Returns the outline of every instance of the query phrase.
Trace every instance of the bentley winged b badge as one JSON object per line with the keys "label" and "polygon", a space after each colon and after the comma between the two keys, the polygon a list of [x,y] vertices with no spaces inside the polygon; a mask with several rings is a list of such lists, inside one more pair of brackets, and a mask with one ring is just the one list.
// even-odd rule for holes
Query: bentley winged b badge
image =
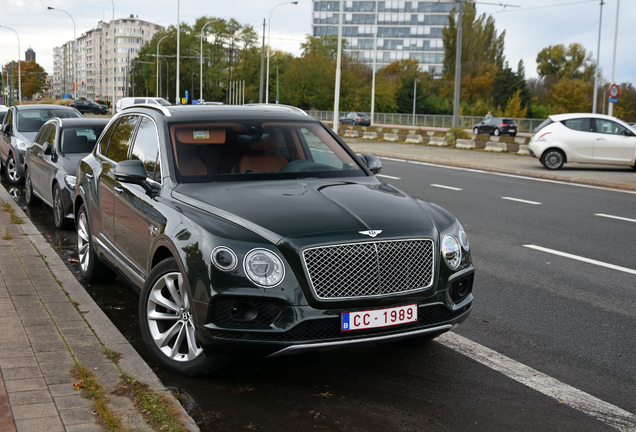
{"label": "bentley winged b badge", "polygon": [[367,235],[373,238],[375,237],[383,231],[381,230],[369,230],[367,231],[361,231],[358,233],[365,235]]}

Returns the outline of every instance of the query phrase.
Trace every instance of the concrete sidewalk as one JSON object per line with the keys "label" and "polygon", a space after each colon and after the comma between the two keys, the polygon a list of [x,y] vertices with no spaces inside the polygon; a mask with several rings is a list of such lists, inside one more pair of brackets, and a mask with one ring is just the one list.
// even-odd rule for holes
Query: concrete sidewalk
{"label": "concrete sidewalk", "polygon": [[528,156],[522,156],[511,153],[503,152],[499,153],[473,149],[461,149],[426,145],[404,144],[381,142],[367,142],[347,139],[346,141],[351,148],[358,153],[369,153],[381,156],[434,163],[541,178],[624,189],[636,190],[636,171],[628,166],[571,163],[556,171],[550,171],[543,167],[538,159]]}
{"label": "concrete sidewalk", "polygon": [[[91,432],[108,430],[96,413],[93,400],[88,397],[85,389],[76,390],[74,385],[78,380],[73,371],[75,365],[81,365],[94,373],[96,379],[106,392],[109,408],[120,420],[121,430],[140,431],[153,431],[147,416],[139,412],[130,396],[112,393],[119,388],[122,372],[148,385],[150,389],[167,397],[180,414],[184,430],[199,431],[197,426],[134,349],[95,303],[4,188],[0,186],[0,204],[7,204],[24,223],[16,224],[9,212],[0,210],[0,432],[63,431]],[[114,361],[105,355],[105,349],[120,353],[121,359]]]}

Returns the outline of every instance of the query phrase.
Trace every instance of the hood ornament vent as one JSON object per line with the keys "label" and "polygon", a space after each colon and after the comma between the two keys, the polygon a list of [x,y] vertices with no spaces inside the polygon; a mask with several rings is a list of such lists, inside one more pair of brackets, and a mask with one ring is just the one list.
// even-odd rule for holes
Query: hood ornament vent
{"label": "hood ornament vent", "polygon": [[366,231],[361,231],[359,232],[360,234],[367,235],[373,238],[377,236],[378,234],[382,233],[382,230],[370,230]]}

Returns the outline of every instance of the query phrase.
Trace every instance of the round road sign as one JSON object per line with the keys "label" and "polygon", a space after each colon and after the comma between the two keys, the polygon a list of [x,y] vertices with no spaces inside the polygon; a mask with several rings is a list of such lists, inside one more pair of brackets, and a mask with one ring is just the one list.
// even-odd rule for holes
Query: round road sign
{"label": "round road sign", "polygon": [[616,84],[612,84],[609,89],[609,93],[610,97],[615,98],[617,98],[619,94],[619,86]]}

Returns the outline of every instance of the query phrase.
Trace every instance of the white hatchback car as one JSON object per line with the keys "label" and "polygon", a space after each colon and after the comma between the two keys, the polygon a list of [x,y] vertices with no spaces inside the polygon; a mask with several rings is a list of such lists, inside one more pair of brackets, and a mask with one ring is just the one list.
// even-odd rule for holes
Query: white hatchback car
{"label": "white hatchback car", "polygon": [[536,129],[529,145],[529,152],[531,156],[539,158],[542,164],[548,169],[553,170],[560,169],[566,163],[571,162],[626,165],[636,168],[636,130],[617,118],[599,114],[583,113],[563,114],[550,116]]}

